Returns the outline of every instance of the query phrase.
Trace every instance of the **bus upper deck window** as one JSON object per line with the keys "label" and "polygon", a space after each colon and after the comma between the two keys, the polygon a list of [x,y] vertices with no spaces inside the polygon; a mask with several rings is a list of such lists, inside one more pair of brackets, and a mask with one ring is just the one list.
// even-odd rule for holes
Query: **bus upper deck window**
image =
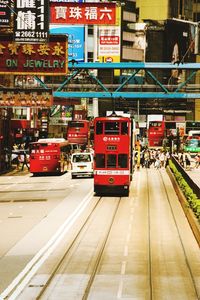
{"label": "bus upper deck window", "polygon": [[103,123],[99,121],[96,123],[96,134],[103,134]]}
{"label": "bus upper deck window", "polygon": [[105,154],[96,154],[95,158],[96,164],[96,168],[105,168]]}
{"label": "bus upper deck window", "polygon": [[105,134],[110,135],[118,135],[119,133],[119,122],[105,122]]}
{"label": "bus upper deck window", "polygon": [[128,123],[126,122],[122,122],[121,125],[121,134],[123,135],[127,135],[128,133]]}

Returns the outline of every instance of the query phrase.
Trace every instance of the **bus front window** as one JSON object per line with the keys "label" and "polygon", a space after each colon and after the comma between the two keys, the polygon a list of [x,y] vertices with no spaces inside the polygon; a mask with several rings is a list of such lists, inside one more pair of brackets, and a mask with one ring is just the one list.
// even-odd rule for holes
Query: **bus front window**
{"label": "bus front window", "polygon": [[128,164],[128,155],[126,154],[119,154],[118,157],[118,167],[121,168],[127,168]]}
{"label": "bus front window", "polygon": [[128,123],[126,122],[122,122],[121,125],[121,134],[123,135],[127,135],[128,133]]}
{"label": "bus front window", "polygon": [[105,122],[105,134],[108,135],[118,135],[119,133],[119,122]]}
{"label": "bus front window", "polygon": [[110,168],[116,168],[116,160],[117,162],[116,158],[116,154],[108,154],[107,157],[107,167]]}
{"label": "bus front window", "polygon": [[99,122],[96,123],[96,134],[99,135],[97,134],[102,134],[103,132],[103,123],[99,121]]}
{"label": "bus front window", "polygon": [[105,168],[105,154],[96,154],[95,158],[96,164],[96,168]]}

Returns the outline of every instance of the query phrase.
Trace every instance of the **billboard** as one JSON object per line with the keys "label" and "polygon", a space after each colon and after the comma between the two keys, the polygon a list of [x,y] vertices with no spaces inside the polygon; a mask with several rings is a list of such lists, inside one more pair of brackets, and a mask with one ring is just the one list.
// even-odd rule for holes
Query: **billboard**
{"label": "billboard", "polygon": [[77,61],[84,61],[84,34],[85,36],[84,26],[55,25],[50,25],[50,33],[53,34],[64,34],[68,36],[68,61],[72,60],[73,59]]}
{"label": "billboard", "polygon": [[85,1],[82,0],[50,0],[50,3],[61,3],[74,2],[81,3]]}
{"label": "billboard", "polygon": [[29,89],[6,88],[4,89],[0,88],[0,107],[11,107],[15,106],[26,107],[48,107],[52,106],[53,102],[52,89]]}
{"label": "billboard", "polygon": [[61,2],[57,3],[50,3],[50,24],[73,24],[78,25],[76,24],[101,25],[115,25],[116,21],[116,3],[105,2],[83,3],[73,3],[75,2],[68,3],[64,3]]}
{"label": "billboard", "polygon": [[11,4],[11,0],[0,0],[0,27],[5,27],[10,26],[11,14],[11,10],[10,8]]}
{"label": "billboard", "polygon": [[55,35],[50,36],[49,43],[43,44],[23,44],[14,42],[12,36],[8,35],[0,36],[0,74],[27,75],[66,75],[67,71],[67,56],[68,58],[67,49],[67,37],[64,35]]}
{"label": "billboard", "polygon": [[14,35],[14,39],[16,42],[29,43],[44,43],[48,41],[49,35],[49,5],[48,1],[40,0],[34,1],[14,0],[14,10],[15,14],[14,21],[14,29],[13,33]]}
{"label": "billboard", "polygon": [[120,27],[118,26],[100,26],[99,29],[99,48],[98,52],[99,56],[110,56],[108,57],[116,56],[120,57]]}

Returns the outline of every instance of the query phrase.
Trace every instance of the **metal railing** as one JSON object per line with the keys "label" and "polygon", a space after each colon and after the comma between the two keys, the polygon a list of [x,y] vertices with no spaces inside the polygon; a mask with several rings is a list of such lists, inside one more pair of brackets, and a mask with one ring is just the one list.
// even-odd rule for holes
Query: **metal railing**
{"label": "metal railing", "polygon": [[200,200],[200,189],[199,187],[192,179],[187,173],[184,169],[180,164],[176,158],[177,157],[172,156],[171,159],[174,164],[179,172],[180,172],[183,177],[193,191],[197,196]]}

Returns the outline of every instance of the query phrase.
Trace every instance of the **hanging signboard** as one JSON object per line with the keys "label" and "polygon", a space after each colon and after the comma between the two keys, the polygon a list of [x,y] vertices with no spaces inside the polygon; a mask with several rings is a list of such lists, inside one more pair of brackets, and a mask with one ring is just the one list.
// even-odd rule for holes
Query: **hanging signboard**
{"label": "hanging signboard", "polygon": [[0,74],[27,75],[66,75],[67,71],[68,62],[67,43],[67,35],[51,35],[48,44],[26,44],[16,43],[12,41],[12,36],[0,36]]}
{"label": "hanging signboard", "polygon": [[0,107],[11,107],[15,106],[26,107],[48,107],[52,106],[53,102],[52,89],[24,89],[8,88],[4,89],[0,88]]}
{"label": "hanging signboard", "polygon": [[0,27],[6,27],[10,25],[11,16],[11,12],[10,8],[11,4],[11,0],[0,0]]}
{"label": "hanging signboard", "polygon": [[93,24],[100,25],[114,25],[116,22],[116,3],[105,2],[83,3],[73,3],[75,2],[68,3],[64,3],[50,3],[50,24],[82,24],[95,25]]}
{"label": "hanging signboard", "polygon": [[14,21],[14,39],[16,42],[29,43],[44,43],[48,41],[49,35],[49,1],[43,0],[28,1],[20,0],[14,0],[14,10],[15,14]]}

